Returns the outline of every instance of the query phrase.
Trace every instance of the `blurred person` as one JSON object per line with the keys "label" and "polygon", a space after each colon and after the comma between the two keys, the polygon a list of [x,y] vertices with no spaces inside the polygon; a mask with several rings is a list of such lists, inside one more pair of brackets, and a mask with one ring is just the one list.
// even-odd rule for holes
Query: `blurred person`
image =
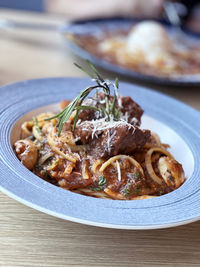
{"label": "blurred person", "polygon": [[192,31],[197,33],[200,34],[200,1],[198,0],[189,0],[191,1],[186,0],[182,0],[182,3],[187,7],[187,11],[185,15],[184,17],[183,15],[183,22],[185,27],[192,30]]}
{"label": "blurred person", "polygon": [[[121,17],[128,17],[149,19],[164,18],[164,11],[163,7],[165,0],[100,0],[44,0],[44,5],[47,12],[59,14],[64,15],[69,19],[74,20],[79,20],[84,19],[114,17],[118,16]],[[181,20],[184,26],[191,30],[195,32],[200,33],[200,0],[187,0],[175,1],[171,1],[177,3],[178,12],[180,9],[180,14]],[[186,11],[182,12],[181,13],[181,9]],[[182,9],[181,6],[182,3]]]}
{"label": "blurred person", "polygon": [[161,16],[164,0],[147,0],[149,1],[143,0],[46,0],[45,5],[48,12],[52,13],[56,13],[66,15],[70,19],[79,19],[105,17],[121,16],[128,17],[132,17],[157,18]]}
{"label": "blurred person", "polygon": [[199,35],[200,33],[200,3],[197,9],[193,10],[192,14],[188,19],[186,23],[186,27],[194,32],[198,33]]}
{"label": "blurred person", "polygon": [[[112,17],[128,17],[149,19],[164,18],[164,10],[163,5],[166,0],[28,0],[30,1],[23,0],[19,1],[5,0],[0,0],[0,7],[3,8],[19,9],[32,11],[45,12],[64,15],[70,20],[75,20]],[[171,2],[176,3],[176,6],[182,21],[183,25],[195,32],[200,33],[200,0],[171,0]]]}

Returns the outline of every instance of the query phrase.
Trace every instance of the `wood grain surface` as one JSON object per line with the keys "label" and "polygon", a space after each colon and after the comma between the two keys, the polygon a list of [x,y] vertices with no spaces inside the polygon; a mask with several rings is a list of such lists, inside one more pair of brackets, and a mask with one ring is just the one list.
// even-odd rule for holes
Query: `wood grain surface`
{"label": "wood grain surface", "polygon": [[[42,213],[25,206],[0,193],[0,267],[39,266],[57,267],[62,266],[120,266],[178,266],[183,267],[200,266],[200,221],[187,225],[169,229],[141,231],[118,230],[93,227],[65,221]],[[0,51],[0,85],[21,80],[42,77],[69,76],[85,76],[74,67],[72,63],[82,61],[77,58],[66,48],[63,37],[59,32],[48,32],[14,29],[12,30],[1,30]],[[200,88],[171,88],[148,85],[154,90],[158,90],[181,100],[199,110],[200,110]],[[18,21],[44,23],[54,23],[60,26],[66,19],[51,16],[11,11],[0,9],[0,17],[12,19]],[[113,79],[113,74],[103,71],[103,75]]]}

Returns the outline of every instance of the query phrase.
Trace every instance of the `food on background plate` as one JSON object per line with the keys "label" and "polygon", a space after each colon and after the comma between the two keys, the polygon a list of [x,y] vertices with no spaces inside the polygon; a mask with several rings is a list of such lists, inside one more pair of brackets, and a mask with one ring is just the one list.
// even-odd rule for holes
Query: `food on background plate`
{"label": "food on background plate", "polygon": [[102,29],[102,33],[98,35],[92,34],[68,34],[69,38],[81,47],[93,55],[99,58],[128,69],[148,75],[164,77],[174,77],[188,75],[196,75],[200,74],[200,44],[195,42],[195,43],[190,42],[189,47],[186,39],[183,43],[183,38],[187,38],[187,36],[182,34],[182,41],[178,40],[180,39],[176,34],[172,39],[172,35],[168,33],[163,25],[157,22],[151,21],[142,21],[144,22],[137,23],[128,29],[107,30]]}
{"label": "food on background plate", "polygon": [[39,114],[31,120],[23,123],[21,127],[21,140],[16,141],[14,145],[15,152],[20,161],[30,170],[38,176],[51,183],[58,186],[74,192],[90,196],[109,199],[125,200],[146,199],[166,194],[178,188],[184,183],[185,179],[183,168],[168,151],[169,145],[161,143],[159,136],[147,129],[141,129],[140,127],[143,111],[139,105],[129,96],[120,96],[118,90],[119,84],[117,78],[114,83],[103,79],[94,66],[89,61],[90,72],[95,84],[83,89],[73,101],[63,100],[60,105],[62,110],[56,115],[50,112]]}

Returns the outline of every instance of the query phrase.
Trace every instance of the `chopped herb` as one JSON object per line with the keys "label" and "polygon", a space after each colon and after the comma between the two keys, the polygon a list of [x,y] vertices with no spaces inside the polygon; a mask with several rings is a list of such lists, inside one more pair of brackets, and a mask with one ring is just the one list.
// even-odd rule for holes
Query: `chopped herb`
{"label": "chopped herb", "polygon": [[99,186],[104,185],[108,182],[107,181],[106,178],[104,176],[100,176],[99,178],[98,185],[101,185]]}
{"label": "chopped herb", "polygon": [[59,160],[60,159],[56,160],[54,164],[55,166],[59,164]]}
{"label": "chopped herb", "polygon": [[123,194],[126,196],[129,196],[130,194],[130,188],[127,188],[123,190]]}
{"label": "chopped herb", "polygon": [[38,124],[37,119],[36,117],[33,117],[33,121],[37,131],[38,131],[39,134],[41,134],[41,131]]}
{"label": "chopped herb", "polygon": [[91,185],[90,190],[95,191],[102,191],[105,187],[107,183],[107,179],[103,176],[100,176],[98,179],[98,183],[97,187],[92,187]]}
{"label": "chopped herb", "polygon": [[123,194],[126,196],[133,196],[137,194],[137,193],[141,191],[141,188],[140,187],[136,187],[131,190],[130,188],[126,188],[123,190]]}
{"label": "chopped herb", "polygon": [[170,175],[167,177],[172,181],[174,181],[174,178]]}
{"label": "chopped herb", "polygon": [[90,190],[95,191],[101,191],[105,188],[99,187],[94,187],[92,186],[91,185]]}
{"label": "chopped herb", "polygon": [[141,174],[138,170],[136,173],[132,174],[132,176],[135,180],[140,181],[141,179]]}

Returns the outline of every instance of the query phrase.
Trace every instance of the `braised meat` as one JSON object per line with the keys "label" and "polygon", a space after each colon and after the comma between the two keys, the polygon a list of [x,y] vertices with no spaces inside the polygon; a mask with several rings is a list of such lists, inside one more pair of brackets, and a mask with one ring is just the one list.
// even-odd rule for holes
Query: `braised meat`
{"label": "braised meat", "polygon": [[[97,111],[89,109],[83,109],[85,110],[80,110],[79,115],[79,119],[82,121],[86,121],[96,119],[100,116],[99,115]],[[95,100],[91,99],[86,99],[85,101],[84,99],[83,105],[87,106],[91,106],[96,107],[97,103]]]}
{"label": "braised meat", "polygon": [[[91,123],[89,122],[102,118],[100,113],[97,111],[89,109],[85,109],[87,110],[81,110],[79,113],[79,117],[80,123],[77,124],[74,133],[76,138],[83,144],[89,144],[92,139],[93,134],[94,136],[94,130],[95,126]],[[120,101],[116,103],[117,107],[120,109],[121,113],[122,120],[124,120],[128,123],[135,126],[135,125],[139,126],[140,125],[141,117],[143,113],[143,111],[137,103],[132,100],[129,96],[125,97],[119,97]],[[97,107],[97,101],[95,101],[95,96],[94,99],[88,99],[82,103],[85,105],[89,105],[90,106]],[[101,93],[98,93],[98,98],[101,103],[101,105],[105,105],[105,94]],[[99,130],[95,132],[95,136],[101,135],[103,132],[103,130]],[[113,99],[113,96],[110,96],[110,100],[112,103]]]}
{"label": "braised meat", "polygon": [[132,124],[134,124],[139,126],[141,122],[141,117],[143,113],[143,111],[139,105],[134,101],[132,100],[130,96],[125,96],[127,97],[121,97],[122,107],[123,108],[120,108],[123,114],[127,113],[128,115],[128,122]]}
{"label": "braised meat", "polygon": [[118,127],[113,127],[104,131],[102,135],[92,141],[91,146],[92,155],[96,157],[97,158],[106,158],[108,157],[117,155],[122,153],[123,154],[129,154],[133,153],[136,148],[142,148],[148,141],[150,137],[150,131],[148,130],[142,130],[137,127],[137,126],[133,128],[128,125],[124,124],[126,125],[116,126]]}
{"label": "braised meat", "polygon": [[[116,104],[116,105],[120,110],[123,116],[126,116],[128,122],[134,125],[140,125],[141,117],[143,113],[143,111],[139,105],[128,96],[124,97],[119,96],[119,100]],[[79,119],[82,121],[93,120],[101,118],[101,114],[99,114],[99,112],[89,109],[85,109],[87,110],[81,110],[79,113]],[[99,105],[98,104],[94,96],[94,99],[88,99],[83,102],[83,105],[96,107]],[[98,98],[101,102],[101,104],[105,106],[105,94],[99,92],[98,97]],[[110,96],[109,99],[112,103],[113,100],[113,96]]]}
{"label": "braised meat", "polygon": [[92,133],[94,129],[94,126],[93,125],[88,123],[87,121],[83,121],[81,124],[77,125],[74,132],[75,138],[83,144],[87,144],[91,141]]}

